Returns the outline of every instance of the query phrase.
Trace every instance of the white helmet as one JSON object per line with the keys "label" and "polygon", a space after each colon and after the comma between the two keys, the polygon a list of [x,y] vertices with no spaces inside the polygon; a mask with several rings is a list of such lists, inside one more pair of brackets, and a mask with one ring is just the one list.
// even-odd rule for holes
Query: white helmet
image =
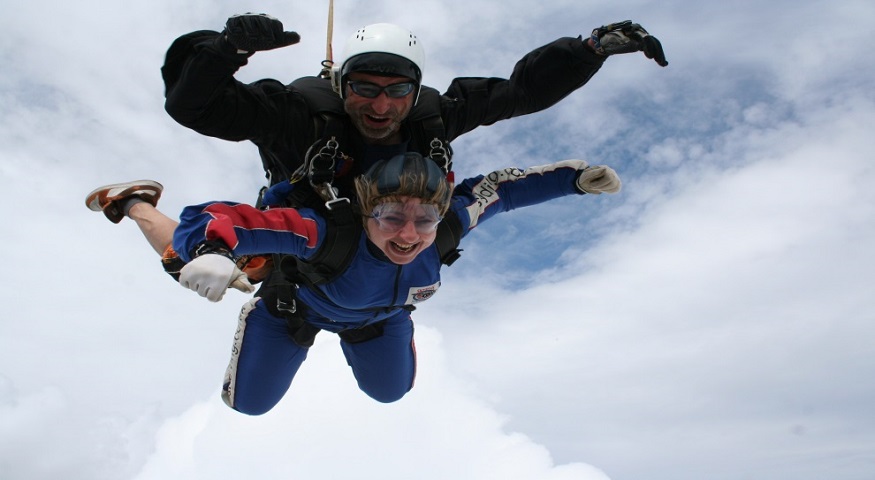
{"label": "white helmet", "polygon": [[425,57],[424,51],[415,34],[396,25],[383,23],[362,27],[350,37],[346,44],[340,61],[334,63],[331,69],[331,79],[334,90],[344,99],[345,77],[352,72],[365,72],[379,75],[407,77],[413,79],[417,84],[415,101],[417,100],[421,89],[422,71]]}

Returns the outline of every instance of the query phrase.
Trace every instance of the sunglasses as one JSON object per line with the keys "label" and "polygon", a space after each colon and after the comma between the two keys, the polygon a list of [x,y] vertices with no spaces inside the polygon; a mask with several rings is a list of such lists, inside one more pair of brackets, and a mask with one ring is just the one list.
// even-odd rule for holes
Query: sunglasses
{"label": "sunglasses", "polygon": [[426,234],[434,232],[442,219],[436,206],[431,204],[422,204],[411,206],[400,203],[383,203],[376,206],[369,217],[375,220],[379,229],[386,233],[396,233],[405,227],[408,222],[412,222],[418,234]]}
{"label": "sunglasses", "polygon": [[389,98],[402,98],[412,93],[415,87],[415,82],[407,82],[388,85],[384,87],[373,83],[361,81],[350,81],[346,83],[356,95],[367,98],[377,98],[384,91]]}

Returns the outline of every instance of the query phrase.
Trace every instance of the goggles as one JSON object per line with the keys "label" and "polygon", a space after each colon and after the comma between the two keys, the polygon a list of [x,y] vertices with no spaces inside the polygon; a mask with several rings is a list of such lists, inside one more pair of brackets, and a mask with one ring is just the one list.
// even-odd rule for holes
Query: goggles
{"label": "goggles", "polygon": [[358,81],[349,81],[347,84],[355,94],[365,98],[376,98],[384,91],[389,98],[402,98],[413,92],[416,84],[413,82],[405,82],[388,85],[384,87],[370,82]]}
{"label": "goggles", "polygon": [[435,231],[442,218],[436,205],[430,204],[421,204],[412,206],[401,203],[382,203],[376,206],[369,217],[375,220],[379,229],[386,233],[396,233],[406,226],[408,222],[413,222],[416,232],[422,234],[427,234]]}

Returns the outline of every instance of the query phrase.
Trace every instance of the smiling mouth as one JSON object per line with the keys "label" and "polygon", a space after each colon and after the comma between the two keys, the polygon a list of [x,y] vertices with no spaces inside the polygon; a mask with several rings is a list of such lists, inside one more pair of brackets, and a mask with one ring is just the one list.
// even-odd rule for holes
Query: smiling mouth
{"label": "smiling mouth", "polygon": [[390,243],[394,250],[396,250],[402,253],[409,253],[414,250],[417,244],[410,244],[402,245],[395,242],[390,242]]}
{"label": "smiling mouth", "polygon": [[391,122],[391,118],[385,118],[377,117],[369,115],[365,115],[365,116],[369,122],[382,125],[384,125]]}

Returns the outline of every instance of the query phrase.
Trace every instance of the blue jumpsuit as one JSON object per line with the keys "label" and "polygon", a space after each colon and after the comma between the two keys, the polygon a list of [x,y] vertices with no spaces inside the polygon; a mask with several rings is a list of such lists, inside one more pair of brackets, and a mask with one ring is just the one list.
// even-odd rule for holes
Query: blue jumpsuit
{"label": "blue jumpsuit", "polygon": [[[305,306],[305,320],[316,327],[333,332],[357,328],[383,321],[383,335],[361,343],[341,342],[343,352],[361,390],[379,402],[393,402],[405,395],[413,386],[416,368],[413,326],[408,307],[430,298],[439,289],[441,261],[434,245],[422,251],[411,263],[402,266],[391,263],[362,233],[353,259],[346,270],[331,282],[316,287],[300,286],[297,301]],[[326,226],[324,219],[312,209],[281,208],[260,210],[248,205],[225,202],[213,202],[185,208],[181,215],[181,222],[174,235],[173,248],[188,262],[196,246],[205,241],[222,241],[238,255],[274,253],[290,254],[305,259],[312,257],[321,245]],[[223,398],[228,405],[241,412],[254,415],[267,412],[282,399],[309,350],[295,343],[288,333],[286,320],[272,315],[257,296],[243,307],[223,388]],[[578,159],[523,170],[508,168],[465,180],[455,188],[450,206],[463,224],[463,238],[475,227],[495,214],[569,195],[583,193],[576,188],[576,177],[586,164]]]}

